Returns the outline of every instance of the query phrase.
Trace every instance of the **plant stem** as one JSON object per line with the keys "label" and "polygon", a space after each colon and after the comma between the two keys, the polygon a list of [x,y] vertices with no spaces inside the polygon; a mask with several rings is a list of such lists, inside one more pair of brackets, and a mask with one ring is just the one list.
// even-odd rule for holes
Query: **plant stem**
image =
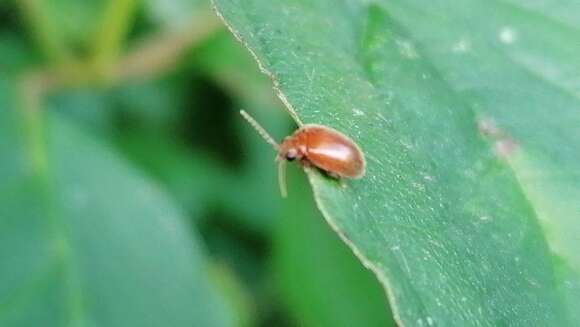
{"label": "plant stem", "polygon": [[120,55],[122,44],[132,23],[135,10],[137,4],[137,0],[109,0],[104,12],[102,21],[95,40],[94,57],[94,64],[97,71],[103,73],[107,74],[110,68],[117,60]]}
{"label": "plant stem", "polygon": [[70,54],[58,29],[53,23],[48,15],[49,9],[47,3],[43,0],[18,0],[17,2],[23,17],[27,23],[30,32],[35,39],[41,49],[51,62],[57,65],[64,63],[70,58]]}
{"label": "plant stem", "polygon": [[22,77],[18,90],[19,98],[19,105],[22,109],[23,119],[24,124],[23,126],[26,137],[27,146],[29,157],[31,163],[32,171],[38,176],[46,176],[48,169],[48,161],[46,155],[42,112],[41,107],[43,88],[40,74],[31,74]]}
{"label": "plant stem", "polygon": [[168,70],[175,65],[187,49],[192,47],[204,40],[210,35],[223,27],[217,17],[208,14],[184,27],[178,30],[174,30],[161,32],[137,44],[134,49],[118,61],[112,72],[114,78],[118,80],[124,80],[134,78],[150,77]]}

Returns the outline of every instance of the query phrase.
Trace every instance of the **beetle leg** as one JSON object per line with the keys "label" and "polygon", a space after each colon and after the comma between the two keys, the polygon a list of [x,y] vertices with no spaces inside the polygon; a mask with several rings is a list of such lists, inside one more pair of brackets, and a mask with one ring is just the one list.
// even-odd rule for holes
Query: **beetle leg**
{"label": "beetle leg", "polygon": [[278,178],[281,195],[284,199],[285,198],[287,197],[287,193],[286,174],[286,161],[281,159],[278,163]]}
{"label": "beetle leg", "polygon": [[332,178],[337,180],[340,181],[341,181],[341,179],[339,175],[333,172],[327,171],[326,170],[326,174]]}
{"label": "beetle leg", "polygon": [[304,157],[299,161],[302,166],[306,168],[308,168],[312,167],[312,164]]}
{"label": "beetle leg", "polygon": [[347,184],[346,184],[344,179],[339,175],[333,172],[327,171],[325,171],[326,175],[334,179],[339,183],[340,187],[344,189],[347,188]]}

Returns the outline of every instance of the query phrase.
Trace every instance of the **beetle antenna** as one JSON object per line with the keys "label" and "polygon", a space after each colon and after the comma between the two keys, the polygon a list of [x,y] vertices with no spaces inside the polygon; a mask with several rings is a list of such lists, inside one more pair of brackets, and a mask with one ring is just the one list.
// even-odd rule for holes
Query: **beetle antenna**
{"label": "beetle antenna", "polygon": [[283,160],[279,160],[278,167],[278,178],[281,195],[284,199],[285,198],[287,197],[287,193],[286,174],[286,160],[281,159]]}
{"label": "beetle antenna", "polygon": [[246,112],[244,110],[240,110],[240,113],[257,132],[262,136],[265,141],[272,145],[275,149],[277,151],[279,150],[279,146],[277,142],[270,135],[257,121]]}

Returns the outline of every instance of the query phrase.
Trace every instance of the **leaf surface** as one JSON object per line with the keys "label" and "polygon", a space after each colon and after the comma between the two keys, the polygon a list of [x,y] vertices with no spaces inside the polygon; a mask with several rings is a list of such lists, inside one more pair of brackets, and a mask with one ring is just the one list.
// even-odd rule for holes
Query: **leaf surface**
{"label": "leaf surface", "polygon": [[578,25],[571,17],[580,13],[580,6],[570,1],[548,4],[524,1],[382,1],[309,1],[303,0],[269,1],[214,0],[218,11],[234,34],[251,50],[264,72],[271,76],[280,96],[298,121],[328,125],[349,135],[361,146],[367,158],[367,174],[362,180],[348,181],[346,189],[313,170],[309,174],[318,204],[328,222],[385,286],[396,318],[401,325],[571,325],[579,319],[576,308],[580,302],[578,247],[580,231],[578,203],[580,145],[578,79],[580,44],[576,39]]}
{"label": "leaf surface", "polygon": [[37,125],[31,115],[27,115],[15,98],[18,93],[14,84],[2,81],[0,85],[0,156],[1,199],[0,208],[0,254],[3,264],[0,274],[0,325],[8,326],[229,326],[232,321],[228,311],[209,282],[200,247],[189,232],[182,213],[162,191],[119,157],[114,151],[80,131],[59,114],[45,113],[43,125]]}

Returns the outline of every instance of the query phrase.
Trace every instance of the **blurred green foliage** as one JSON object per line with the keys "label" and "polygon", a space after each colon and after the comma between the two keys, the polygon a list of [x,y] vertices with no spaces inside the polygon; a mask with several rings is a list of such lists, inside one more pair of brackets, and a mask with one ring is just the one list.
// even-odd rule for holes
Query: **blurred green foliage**
{"label": "blurred green foliage", "polygon": [[238,116],[239,109],[246,108],[279,139],[295,128],[271,89],[271,82],[260,74],[252,58],[224,29],[205,0],[108,0],[23,0],[0,2],[0,178],[0,263],[0,326],[350,326],[354,325],[380,326],[390,324],[386,301],[379,285],[329,229],[312,203],[310,189],[295,169],[290,180],[290,200],[282,201],[277,190],[273,151]]}

